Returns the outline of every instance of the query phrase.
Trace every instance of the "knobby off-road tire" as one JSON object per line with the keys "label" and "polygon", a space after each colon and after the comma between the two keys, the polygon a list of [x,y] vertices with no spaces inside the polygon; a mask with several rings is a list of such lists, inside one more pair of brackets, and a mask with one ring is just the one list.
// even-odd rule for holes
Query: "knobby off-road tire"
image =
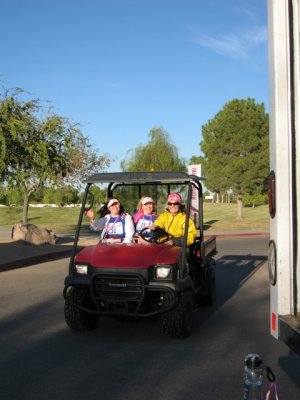
{"label": "knobby off-road tire", "polygon": [[215,272],[212,266],[209,266],[207,270],[203,271],[203,275],[201,284],[201,288],[200,292],[196,295],[196,300],[199,305],[205,306],[209,306],[213,304],[215,300],[216,287],[216,283]]}
{"label": "knobby off-road tire", "polygon": [[182,293],[176,294],[176,298],[177,302],[175,308],[170,311],[162,316],[162,322],[163,332],[167,335],[174,338],[184,338],[190,335],[193,325],[193,313],[194,307],[193,296],[190,290]]}
{"label": "knobby off-road tire", "polygon": [[65,316],[65,320],[68,326],[72,329],[78,331],[87,331],[95,329],[97,325],[99,317],[100,316],[86,312],[76,307],[73,303],[89,308],[93,308],[93,304],[88,290],[84,288],[71,287],[67,293],[66,297],[64,310]]}

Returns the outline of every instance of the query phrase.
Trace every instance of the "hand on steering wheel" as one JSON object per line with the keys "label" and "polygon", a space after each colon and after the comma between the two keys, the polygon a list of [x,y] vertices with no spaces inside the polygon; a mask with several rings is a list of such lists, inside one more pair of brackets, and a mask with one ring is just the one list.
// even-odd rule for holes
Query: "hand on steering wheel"
{"label": "hand on steering wheel", "polygon": [[151,230],[147,227],[141,230],[139,234],[141,238],[147,242],[151,243],[162,244],[166,243],[170,238],[170,236],[168,232],[167,232],[163,229],[159,227],[155,227],[155,229]]}

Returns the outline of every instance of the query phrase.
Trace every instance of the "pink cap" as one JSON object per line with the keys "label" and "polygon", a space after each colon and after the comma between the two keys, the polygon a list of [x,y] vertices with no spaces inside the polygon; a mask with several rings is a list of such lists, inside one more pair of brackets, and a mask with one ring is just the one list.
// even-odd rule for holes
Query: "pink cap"
{"label": "pink cap", "polygon": [[148,203],[154,203],[153,199],[150,197],[146,197],[142,200],[142,204],[144,205]]}
{"label": "pink cap", "polygon": [[170,193],[167,200],[168,202],[172,202],[175,203],[173,202],[180,203],[181,205],[182,200],[181,196],[177,193]]}
{"label": "pink cap", "polygon": [[114,199],[109,200],[109,201],[107,205],[108,209],[109,208],[115,203],[121,204],[120,203],[117,199],[112,198]]}

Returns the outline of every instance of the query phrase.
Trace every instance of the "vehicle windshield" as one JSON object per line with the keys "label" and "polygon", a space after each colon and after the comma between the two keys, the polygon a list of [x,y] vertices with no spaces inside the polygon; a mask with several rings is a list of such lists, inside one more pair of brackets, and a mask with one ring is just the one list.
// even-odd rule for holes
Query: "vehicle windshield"
{"label": "vehicle windshield", "polygon": [[[139,200],[145,196],[153,199],[154,203],[154,208],[153,212],[158,215],[164,212],[168,206],[167,199],[169,193],[179,193],[182,200],[180,211],[187,211],[188,191],[188,184],[179,184],[162,183],[156,184],[152,183],[138,184],[113,184],[112,186],[95,183],[90,185],[89,189],[89,193],[93,193],[94,202],[92,206],[96,219],[100,218],[99,210],[100,210],[106,200],[110,198],[116,198],[121,204],[125,212],[133,216],[137,213]],[[89,220],[83,217],[81,228],[80,232],[88,237],[98,240],[99,236],[96,232],[91,232],[89,228]],[[192,209],[191,210],[190,217],[193,219],[197,227],[198,221],[198,212]],[[87,195],[87,202],[89,198]]]}

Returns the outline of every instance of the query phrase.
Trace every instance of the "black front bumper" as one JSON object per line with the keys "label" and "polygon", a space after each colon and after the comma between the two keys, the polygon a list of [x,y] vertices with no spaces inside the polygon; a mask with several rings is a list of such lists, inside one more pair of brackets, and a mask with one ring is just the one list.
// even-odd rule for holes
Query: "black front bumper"
{"label": "black front bumper", "polygon": [[67,291],[72,287],[84,288],[89,291],[94,307],[89,309],[84,308],[82,305],[74,304],[73,305],[84,311],[101,315],[126,317],[143,318],[154,316],[170,311],[176,305],[178,292],[182,291],[191,286],[191,281],[189,276],[179,281],[150,282],[146,282],[143,276],[139,274],[123,274],[119,275],[106,273],[98,273],[92,276],[68,276],[65,281],[65,287],[63,293],[65,300],[69,301],[66,297]]}

